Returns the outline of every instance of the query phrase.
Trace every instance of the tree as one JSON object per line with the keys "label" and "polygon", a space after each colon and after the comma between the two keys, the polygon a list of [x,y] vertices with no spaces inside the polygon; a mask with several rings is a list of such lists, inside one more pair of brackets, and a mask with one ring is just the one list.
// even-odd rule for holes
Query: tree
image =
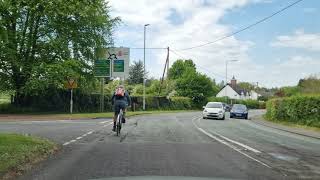
{"label": "tree", "polygon": [[141,84],[143,83],[144,75],[144,68],[143,63],[140,59],[139,61],[135,61],[130,67],[129,73],[129,77],[128,80],[129,84]]}
{"label": "tree", "polygon": [[181,96],[188,97],[192,98],[196,105],[202,105],[206,99],[208,97],[212,96],[214,92],[213,89],[212,81],[205,75],[203,75],[197,72],[192,68],[187,68],[185,73],[183,74],[181,78],[177,79],[176,84],[176,89],[179,95]]}
{"label": "tree", "polygon": [[[55,86],[56,89],[59,83],[61,85],[62,75],[66,75],[65,70],[65,62],[73,63],[76,66],[69,66],[83,78],[93,78],[91,65],[94,59],[94,49],[98,47],[105,47],[112,44],[112,28],[119,22],[119,18],[111,18],[109,14],[109,5],[103,0],[82,1],[74,0],[8,0],[1,0],[0,5],[0,75],[2,84],[2,88],[15,90],[17,97],[22,94],[38,90],[40,84],[46,83],[46,86]],[[51,85],[50,82],[56,82]]]}
{"label": "tree", "polygon": [[320,79],[315,76],[311,76],[305,79],[300,79],[298,85],[298,87],[300,92],[306,94],[319,94],[320,92]]}
{"label": "tree", "polygon": [[239,86],[244,89],[249,91],[250,90],[254,90],[255,88],[256,87],[252,84],[248,82],[239,82],[238,85]]}
{"label": "tree", "polygon": [[189,67],[192,71],[196,72],[196,67],[192,60],[180,60],[182,59],[175,61],[169,70],[169,79],[177,79],[183,75]]}

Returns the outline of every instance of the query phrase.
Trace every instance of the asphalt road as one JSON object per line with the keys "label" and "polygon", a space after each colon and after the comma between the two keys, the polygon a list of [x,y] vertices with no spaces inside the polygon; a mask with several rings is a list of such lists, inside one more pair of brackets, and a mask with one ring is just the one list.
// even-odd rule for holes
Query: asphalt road
{"label": "asphalt road", "polygon": [[[46,179],[51,180],[92,179],[131,176],[171,176],[214,177],[236,179],[320,179],[320,140],[289,133],[256,124],[248,120],[235,119],[217,120],[202,120],[200,112],[140,116],[129,118],[122,131],[121,137],[117,137],[111,130],[111,119],[65,121],[0,122],[0,132],[15,132],[35,135],[48,138],[62,145],[62,151],[46,160],[18,179]],[[251,116],[262,113],[260,111],[250,111]]]}

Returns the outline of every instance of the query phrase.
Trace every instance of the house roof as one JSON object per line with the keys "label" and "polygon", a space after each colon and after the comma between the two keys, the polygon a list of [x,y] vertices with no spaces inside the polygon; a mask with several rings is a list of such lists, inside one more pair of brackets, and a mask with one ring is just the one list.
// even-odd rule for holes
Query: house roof
{"label": "house roof", "polygon": [[[246,96],[250,94],[250,91],[248,91],[244,89],[237,85],[233,86],[232,87],[230,83],[226,84],[233,89],[238,95],[241,95],[243,91],[243,95]],[[226,86],[227,85],[223,86],[221,90],[220,91],[226,87]]]}

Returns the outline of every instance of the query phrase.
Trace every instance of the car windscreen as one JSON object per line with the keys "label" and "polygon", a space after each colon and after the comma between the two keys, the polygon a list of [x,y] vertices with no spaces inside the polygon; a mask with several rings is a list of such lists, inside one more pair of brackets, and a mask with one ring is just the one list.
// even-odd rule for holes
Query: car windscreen
{"label": "car windscreen", "polygon": [[222,104],[214,103],[210,103],[206,105],[206,108],[222,108]]}
{"label": "car windscreen", "polygon": [[237,110],[246,110],[247,109],[245,105],[234,105],[232,108],[232,109]]}

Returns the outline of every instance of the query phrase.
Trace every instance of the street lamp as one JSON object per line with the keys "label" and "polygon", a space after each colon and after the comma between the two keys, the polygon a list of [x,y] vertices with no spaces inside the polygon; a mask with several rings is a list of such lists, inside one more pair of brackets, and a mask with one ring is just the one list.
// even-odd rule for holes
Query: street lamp
{"label": "street lamp", "polygon": [[225,87],[225,91],[226,101],[227,99],[227,88],[226,90],[227,84],[228,71],[227,66],[228,66],[228,62],[236,62],[239,60],[226,60],[226,78],[225,76],[226,81],[225,84],[226,82]]}
{"label": "street lamp", "polygon": [[146,40],[146,27],[150,25],[151,24],[145,24],[144,27],[144,69],[143,84],[143,110],[145,110],[146,103],[145,100],[146,96],[145,98],[146,94],[145,95],[146,91],[145,93],[146,78],[146,74],[145,61],[145,56]]}

